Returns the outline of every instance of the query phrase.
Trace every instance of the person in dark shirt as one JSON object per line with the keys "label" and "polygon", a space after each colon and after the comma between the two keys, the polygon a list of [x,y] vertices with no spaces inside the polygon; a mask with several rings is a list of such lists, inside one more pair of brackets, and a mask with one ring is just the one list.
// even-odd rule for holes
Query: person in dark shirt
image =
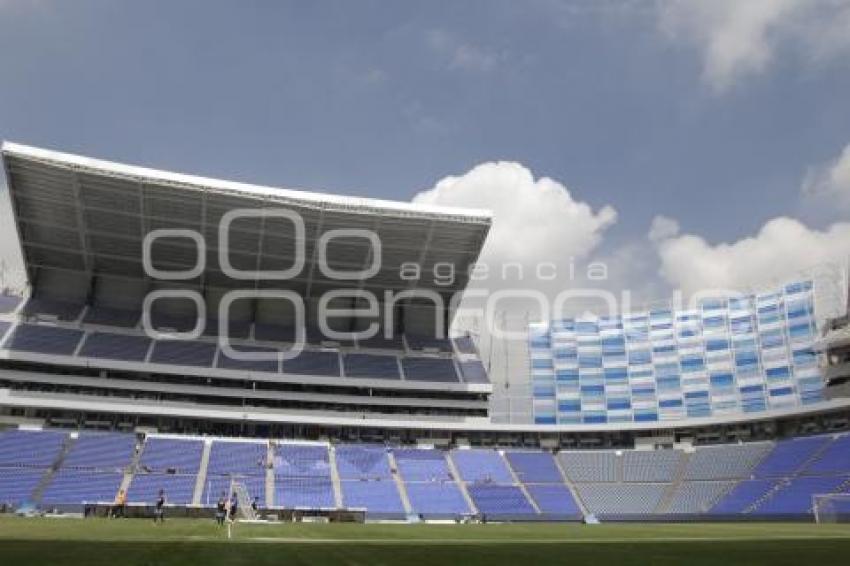
{"label": "person in dark shirt", "polygon": [[255,516],[256,516],[259,510],[259,499],[258,497],[254,497],[254,498],[251,505],[252,510]]}
{"label": "person in dark shirt", "polygon": [[226,496],[224,492],[222,492],[216,506],[216,521],[218,525],[223,526],[226,517],[227,511],[227,501]]}
{"label": "person in dark shirt", "polygon": [[166,498],[164,490],[160,489],[155,503],[154,516],[154,522],[157,523],[157,522],[162,523],[164,522],[164,513],[166,501]]}
{"label": "person in dark shirt", "polygon": [[230,513],[229,518],[231,521],[235,520],[237,514],[238,508],[238,501],[237,494],[234,492],[232,495],[230,502]]}

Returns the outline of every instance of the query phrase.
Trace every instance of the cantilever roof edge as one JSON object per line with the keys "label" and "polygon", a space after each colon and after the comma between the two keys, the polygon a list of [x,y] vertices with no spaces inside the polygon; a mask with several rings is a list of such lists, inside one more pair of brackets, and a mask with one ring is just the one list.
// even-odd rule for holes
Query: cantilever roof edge
{"label": "cantilever roof edge", "polygon": [[279,187],[272,187],[173,172],[120,163],[35,147],[4,140],[0,146],[1,154],[63,166],[129,178],[227,192],[240,193],[246,196],[265,197],[283,201],[289,200],[318,205],[327,204],[343,208],[362,208],[374,213],[402,213],[477,223],[490,224],[494,215],[488,210],[441,206],[340,195]]}

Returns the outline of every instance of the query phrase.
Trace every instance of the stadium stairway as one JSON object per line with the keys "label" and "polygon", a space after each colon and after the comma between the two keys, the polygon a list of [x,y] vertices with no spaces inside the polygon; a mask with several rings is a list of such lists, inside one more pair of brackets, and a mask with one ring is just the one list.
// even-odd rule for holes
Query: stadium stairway
{"label": "stadium stairway", "polygon": [[129,466],[125,471],[121,483],[119,487],[119,491],[122,491],[126,494],[133,479],[135,473],[138,469],[142,451],[141,449],[143,444],[137,441],[135,445],[135,449]]}
{"label": "stadium stairway", "polygon": [[[78,356],[83,347],[87,340],[90,333],[89,331],[85,331],[83,335],[77,344],[73,351],[72,356]],[[89,307],[86,306],[83,310],[84,313]]]}
{"label": "stadium stairway", "polygon": [[756,500],[748,507],[741,512],[744,514],[752,514],[759,509],[759,507],[769,500],[779,492],[784,489],[790,484],[790,480],[787,478],[782,478],[769,490]]}
{"label": "stadium stairway", "polygon": [[[561,476],[564,484],[566,485],[583,516],[586,516],[590,514],[584,502],[581,498],[575,486],[564,469],[563,464],[560,458],[556,456],[554,458],[555,465]],[[537,504],[532,500],[531,501],[533,505]]]}
{"label": "stadium stairway", "polygon": [[335,447],[332,443],[329,447],[329,459],[330,471],[334,496],[335,505],[338,509],[343,507],[342,487],[340,480],[339,473],[337,468]]}
{"label": "stadium stairway", "polygon": [[64,442],[61,450],[52,464],[41,478],[33,491],[31,499],[35,504],[40,504],[45,490],[52,481],[54,475],[61,467],[68,453],[76,442],[76,437],[68,435]]}
{"label": "stadium stairway", "polygon": [[205,439],[193,493],[192,500],[192,505],[201,505],[204,489],[206,483],[207,471],[212,444],[212,439]]}
{"label": "stadium stairway", "polygon": [[274,469],[275,455],[275,450],[273,442],[269,442],[267,448],[267,457],[266,461],[272,465],[267,465],[266,470],[265,479],[266,507],[270,508],[275,506],[275,473]]}
{"label": "stadium stairway", "polygon": [[446,451],[445,458],[450,472],[456,484],[458,485],[459,489],[472,513],[477,514],[479,511],[468,491],[466,483],[461,476],[452,457],[451,451]]}
{"label": "stadium stairway", "polygon": [[821,459],[824,454],[833,444],[838,436],[833,436],[830,441],[826,442],[811,454],[809,458],[796,469],[795,474],[801,474],[813,464]]}
{"label": "stadium stairway", "polygon": [[690,452],[683,452],[679,458],[673,480],[665,490],[654,512],[657,513],[664,513],[668,512],[679,490],[682,485],[690,456]]}
{"label": "stadium stairway", "polygon": [[403,479],[400,474],[394,454],[390,449],[387,453],[391,473],[396,484],[405,513],[408,516],[414,513]]}
{"label": "stadium stairway", "polygon": [[537,514],[542,514],[539,506],[533,497],[532,497],[527,488],[520,480],[518,475],[511,465],[510,460],[507,458],[500,451],[500,454],[504,460],[507,467],[512,477],[514,484],[519,487],[525,497],[531,505]]}

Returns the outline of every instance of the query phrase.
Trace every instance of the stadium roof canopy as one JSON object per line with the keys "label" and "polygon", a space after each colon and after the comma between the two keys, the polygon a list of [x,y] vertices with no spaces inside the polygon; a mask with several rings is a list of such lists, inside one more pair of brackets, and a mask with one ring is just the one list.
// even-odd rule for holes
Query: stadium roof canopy
{"label": "stadium roof canopy", "polygon": [[[476,261],[492,221],[488,211],[428,206],[260,186],[180,174],[98,160],[6,142],[2,146],[2,154],[27,274],[32,284],[42,268],[68,270],[92,275],[144,279],[143,238],[155,229],[190,229],[202,234],[207,248],[205,268],[191,282],[194,286],[225,288],[264,287],[294,291],[307,298],[339,288],[365,288],[380,296],[385,290],[428,289],[447,295],[466,288],[469,266]],[[374,231],[381,243],[380,270],[373,277],[342,281],[326,276],[317,266],[319,236],[333,229],[362,229]],[[305,265],[293,278],[253,281],[234,279],[223,274],[219,258],[219,224],[224,214],[235,209],[275,209],[294,211],[303,219],[304,235],[300,240],[292,220],[268,215],[236,218],[229,228],[229,261],[238,270],[285,270],[293,265],[299,245],[304,251]],[[327,267],[341,271],[358,271],[373,265],[375,244],[362,237],[337,237],[327,244]],[[162,270],[188,270],[197,264],[197,244],[184,236],[157,239],[150,251],[155,266]],[[399,268],[407,262],[419,265],[422,274],[418,282],[403,278]],[[451,264],[455,277],[450,284],[433,276],[435,264],[440,273],[449,273],[449,266],[439,264]]]}

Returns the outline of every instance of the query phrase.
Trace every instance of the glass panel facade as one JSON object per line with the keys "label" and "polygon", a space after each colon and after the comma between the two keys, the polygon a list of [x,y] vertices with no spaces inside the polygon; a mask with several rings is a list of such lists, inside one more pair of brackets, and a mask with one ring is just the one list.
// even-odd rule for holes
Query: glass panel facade
{"label": "glass panel facade", "polygon": [[529,325],[530,366],[535,423],[541,424],[562,424],[664,421],[747,413],[805,405],[823,400],[824,386],[813,345],[817,332],[814,310],[813,282],[800,280],[768,293],[727,299],[704,299],[698,308],[678,312],[660,309],[618,317],[567,319]]}

